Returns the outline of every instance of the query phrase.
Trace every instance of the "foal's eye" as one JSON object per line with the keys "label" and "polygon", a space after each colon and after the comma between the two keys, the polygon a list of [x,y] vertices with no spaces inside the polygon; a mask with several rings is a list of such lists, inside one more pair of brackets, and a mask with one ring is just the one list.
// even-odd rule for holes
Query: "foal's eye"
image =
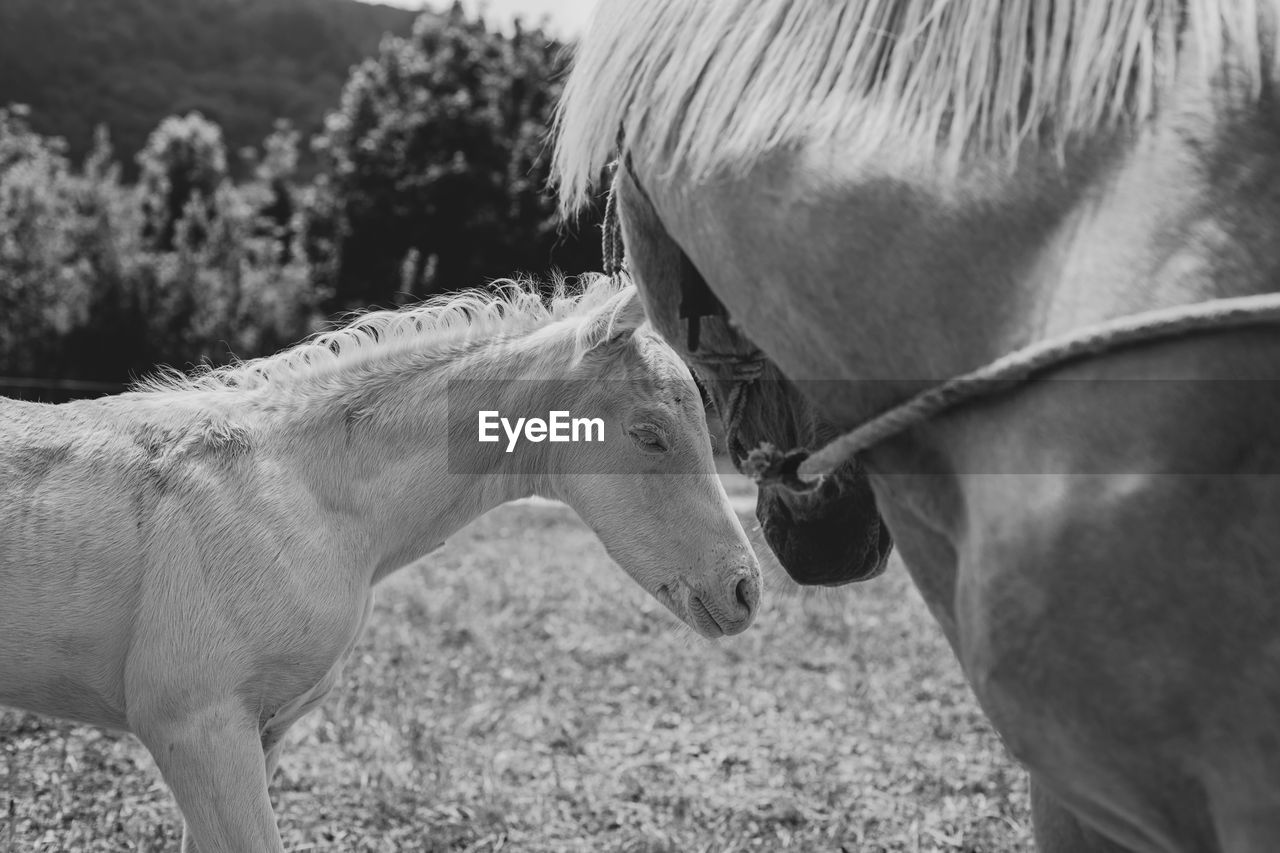
{"label": "foal's eye", "polygon": [[631,427],[627,433],[635,443],[643,450],[650,453],[665,453],[669,448],[664,434],[655,427],[647,425]]}

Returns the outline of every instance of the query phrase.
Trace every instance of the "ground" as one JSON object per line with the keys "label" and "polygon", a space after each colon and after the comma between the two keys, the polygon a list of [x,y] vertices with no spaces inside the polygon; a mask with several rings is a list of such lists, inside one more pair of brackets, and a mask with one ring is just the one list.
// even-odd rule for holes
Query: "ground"
{"label": "ground", "polygon": [[[749,851],[964,851],[1001,853],[1030,850],[1026,781],[980,712],[947,646],[899,564],[876,581],[832,591],[798,591],[775,564],[766,567],[765,603],[756,625],[742,636],[711,642],[686,629],[620,571],[570,509],[557,505],[523,503],[502,508],[477,521],[433,556],[381,584],[371,622],[333,695],[292,731],[272,792],[287,851],[734,853]],[[177,851],[180,817],[147,754],[132,738],[0,709],[0,851]],[[750,528],[749,482],[727,478]]]}

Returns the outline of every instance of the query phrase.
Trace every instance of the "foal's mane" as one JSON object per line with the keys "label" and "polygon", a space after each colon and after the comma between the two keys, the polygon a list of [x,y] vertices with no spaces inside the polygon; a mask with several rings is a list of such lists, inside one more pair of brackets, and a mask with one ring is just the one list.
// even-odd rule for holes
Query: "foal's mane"
{"label": "foal's mane", "polygon": [[1073,134],[1090,135],[1151,116],[1170,85],[1202,85],[1222,77],[1224,68],[1256,98],[1264,80],[1276,76],[1277,51],[1262,43],[1275,40],[1277,0],[644,0],[601,0],[580,47],[558,111],[555,169],[563,209],[578,208],[614,152],[620,132],[630,155],[644,167],[677,170],[697,181],[725,168],[745,171],[771,150],[799,142],[838,142],[851,158],[894,155],[931,168],[954,168],[966,154],[1015,158],[1022,143],[1063,145]]}
{"label": "foal's mane", "polygon": [[303,342],[273,355],[214,368],[204,366],[188,374],[171,368],[140,381],[133,390],[147,392],[246,390],[297,384],[300,380],[325,378],[376,359],[405,354],[446,354],[478,340],[521,335],[565,319],[612,321],[612,317],[597,318],[613,299],[633,286],[600,274],[580,276],[574,288],[562,276],[555,279],[550,296],[545,296],[531,279],[495,281],[491,290],[471,290],[438,296],[418,305],[392,311],[377,311],[361,314],[340,328],[324,331]]}

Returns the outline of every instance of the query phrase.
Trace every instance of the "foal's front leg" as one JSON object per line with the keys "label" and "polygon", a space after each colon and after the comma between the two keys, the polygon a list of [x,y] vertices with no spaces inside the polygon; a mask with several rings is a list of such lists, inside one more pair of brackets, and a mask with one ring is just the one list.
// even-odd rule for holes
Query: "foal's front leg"
{"label": "foal's front leg", "polygon": [[240,700],[233,698],[178,715],[140,721],[134,726],[135,732],[152,753],[185,818],[182,853],[284,853],[268,794],[267,759],[263,751],[257,720],[249,713]]}
{"label": "foal's front leg", "polygon": [[[264,767],[268,790],[282,754],[284,736],[287,731],[287,726],[262,733],[262,745],[265,755]],[[181,853],[201,853],[191,834],[190,826],[184,818],[183,835]]]}

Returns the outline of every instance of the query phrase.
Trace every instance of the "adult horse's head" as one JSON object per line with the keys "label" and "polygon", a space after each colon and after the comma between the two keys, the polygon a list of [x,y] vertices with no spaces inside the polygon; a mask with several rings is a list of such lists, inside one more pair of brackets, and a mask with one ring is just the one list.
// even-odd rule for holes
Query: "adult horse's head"
{"label": "adult horse's head", "polygon": [[[615,197],[630,269],[653,325],[688,363],[694,366],[722,416],[730,455],[740,468],[749,450],[766,442],[785,448],[823,446],[836,432],[809,400],[730,322],[694,265],[666,231],[640,186],[625,168],[618,170]],[[797,493],[783,486],[767,485],[759,489],[756,512],[768,543],[793,579],[805,585],[837,585],[878,576],[885,568],[893,543],[878,511],[865,473],[856,461],[847,462],[813,492]]]}

